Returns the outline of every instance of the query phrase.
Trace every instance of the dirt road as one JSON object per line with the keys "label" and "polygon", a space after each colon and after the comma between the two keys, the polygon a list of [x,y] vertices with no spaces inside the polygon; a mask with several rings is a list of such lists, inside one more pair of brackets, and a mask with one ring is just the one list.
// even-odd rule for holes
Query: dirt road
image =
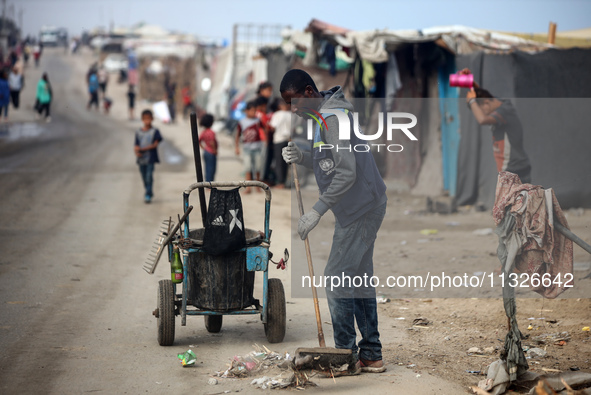
{"label": "dirt road", "polygon": [[[165,264],[161,264],[154,276],[149,276],[140,269],[162,219],[180,212],[182,190],[194,180],[192,166],[165,163],[156,169],[155,201],[150,205],[143,204],[141,183],[132,152],[133,130],[138,125],[87,111],[84,81],[88,58],[73,58],[46,50],[39,70],[27,69],[27,78],[30,85],[23,95],[24,108],[16,118],[32,120],[5,128],[0,148],[2,194],[0,198],[0,242],[2,253],[0,260],[0,392],[8,394],[37,392],[61,394],[94,392],[113,393],[218,393],[227,390],[258,393],[247,381],[225,380],[213,388],[206,385],[209,376],[224,367],[231,357],[250,352],[254,343],[266,344],[262,324],[244,317],[226,318],[220,335],[209,335],[198,317],[189,318],[187,327],[181,327],[178,318],[176,341],[173,347],[161,347],[157,345],[155,320],[151,313],[156,303],[157,280],[169,276]],[[325,381],[309,392],[360,392],[370,387],[385,390],[395,380],[400,387],[416,388],[415,373],[394,367],[387,374]],[[288,304],[288,327],[285,342],[270,348],[280,352],[293,351],[298,346],[315,346],[315,330],[310,299],[295,299]],[[32,122],[33,83],[37,81],[42,70],[48,70],[55,94],[52,123]],[[274,195],[271,226],[274,230],[273,251],[279,252],[290,245],[290,207],[288,190]],[[179,147],[182,154],[191,154],[187,125],[161,129],[165,138]],[[262,223],[262,196],[253,194],[244,198],[247,224]],[[425,377],[420,381],[425,393],[452,393],[461,387],[432,377]],[[191,346],[198,356],[198,367],[184,370],[175,355]],[[220,173],[233,180],[238,176],[236,162],[231,155],[221,156]],[[273,273],[284,281],[289,296],[288,272]],[[328,315],[323,303],[324,317]]]}
{"label": "dirt road", "polygon": [[[271,270],[270,276],[282,279],[286,288],[288,324],[284,343],[268,345],[262,326],[255,318],[225,317],[221,334],[208,334],[200,317],[189,317],[184,328],[177,317],[176,341],[172,347],[159,347],[156,340],[156,322],[151,313],[156,305],[157,280],[170,277],[166,262],[162,262],[153,277],[140,270],[161,221],[180,212],[182,190],[194,181],[192,160],[179,161],[179,157],[192,158],[188,123],[159,127],[168,143],[160,148],[166,161],[156,169],[154,202],[150,205],[143,204],[141,183],[132,152],[133,130],[139,125],[125,121],[124,86],[110,85],[115,107],[110,117],[86,111],[84,74],[92,58],[89,54],[65,58],[61,52],[45,52],[40,70],[27,69],[27,80],[32,85],[43,70],[48,70],[55,94],[52,124],[34,122],[32,112],[24,108],[18,116],[27,122],[16,122],[0,133],[0,335],[0,393],[28,393],[76,394],[83,393],[184,393],[215,394],[224,392],[263,393],[250,385],[250,380],[220,379],[216,386],[207,385],[208,378],[225,367],[231,357],[251,352],[253,343],[264,344],[278,352],[293,352],[297,346],[316,346],[315,322],[310,298],[290,298],[293,273]],[[457,394],[466,392],[466,385],[479,379],[465,374],[461,361],[453,365],[454,375],[437,361],[439,355],[453,355],[454,360],[461,359],[469,342],[445,317],[464,308],[461,301],[452,306],[443,299],[392,300],[390,304],[380,305],[380,328],[389,370],[383,374],[341,378],[337,380],[314,380],[320,387],[305,390],[309,393],[374,393]],[[418,246],[398,247],[402,240],[411,240],[418,225],[409,219],[403,235],[385,232],[381,243],[392,248],[379,255],[379,268],[387,264],[409,266],[403,261],[416,252],[413,263],[425,264],[436,255],[451,260],[454,242],[463,238],[464,234],[448,235],[451,247],[438,255],[442,244],[435,241]],[[274,190],[271,220],[273,252],[278,253],[291,246],[291,192]],[[239,167],[227,139],[223,139],[218,179],[239,179]],[[262,226],[263,195],[253,194],[243,197],[247,227]],[[397,320],[401,314],[411,321],[418,313],[429,317],[434,336],[417,340],[409,321]],[[391,195],[390,231],[395,233],[407,203],[418,206],[412,198],[401,201]],[[493,328],[482,328],[484,321],[473,319],[461,324],[475,337],[474,327],[491,339],[493,331],[502,332],[502,316],[496,315],[500,322]],[[583,356],[567,355],[583,369],[589,366],[589,340],[576,338]],[[322,238],[331,225],[324,220],[314,239],[317,262],[327,253]],[[182,369],[175,354],[193,348],[198,360],[196,368]],[[589,303],[567,300],[564,304],[581,303],[571,325],[578,327],[591,317]],[[469,242],[457,259],[470,259],[472,249],[487,257],[495,243],[488,239],[485,248]],[[471,234],[472,226],[485,227],[486,216],[470,216],[471,225],[461,231]],[[443,328],[460,336],[448,345],[442,344]],[[33,101],[31,85],[22,99],[30,107]],[[323,321],[330,321],[325,302],[321,302]],[[324,324],[328,344],[332,344],[330,325]],[[439,228],[449,219],[431,217]],[[580,221],[585,232],[589,217],[587,213]],[[291,265],[304,266],[305,261],[292,260]],[[488,298],[488,308],[495,308]],[[497,312],[503,308],[498,300]],[[564,319],[560,311],[555,318]]]}

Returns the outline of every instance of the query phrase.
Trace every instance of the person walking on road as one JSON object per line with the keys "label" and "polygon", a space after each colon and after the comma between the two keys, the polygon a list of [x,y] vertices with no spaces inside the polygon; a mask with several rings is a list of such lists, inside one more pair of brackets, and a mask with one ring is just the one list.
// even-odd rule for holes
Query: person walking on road
{"label": "person walking on road", "polygon": [[107,97],[106,96],[106,91],[108,83],[109,77],[108,73],[105,67],[101,64],[99,68],[98,67],[97,75],[99,87],[103,98]]}
{"label": "person walking on road", "polygon": [[129,84],[128,92],[127,93],[128,99],[129,119],[133,121],[134,119],[135,98],[136,96],[135,90],[133,84]]}
{"label": "person walking on road", "polygon": [[37,86],[37,96],[36,94],[38,116],[41,116],[42,112],[45,111],[45,119],[47,123],[51,122],[50,109],[52,98],[52,90],[47,73],[44,73]]}
{"label": "person walking on road", "polygon": [[93,71],[88,78],[88,90],[90,97],[89,101],[87,105],[87,109],[90,110],[93,105],[98,112],[99,108],[99,85],[97,73]]}
{"label": "person walking on road", "polygon": [[10,90],[10,94],[12,101],[13,106],[15,109],[19,109],[20,99],[20,95],[21,91],[24,86],[24,79],[23,75],[19,71],[17,67],[13,67],[9,75],[8,81]]}
{"label": "person walking on road", "polygon": [[29,58],[31,53],[31,46],[28,44],[30,43],[25,43],[23,49],[23,56],[24,66],[27,67],[28,65]]}
{"label": "person walking on road", "polygon": [[[330,209],[336,217],[332,244],[324,274],[330,278],[372,278],[374,244],[385,214],[387,201],[385,184],[377,168],[371,152],[358,152],[351,148],[361,141],[353,132],[350,140],[340,140],[339,135],[339,120],[348,119],[350,126],[353,106],[345,97],[340,86],[319,92],[312,78],[304,70],[292,69],[285,74],[280,85],[281,96],[295,114],[306,119],[310,110],[321,114],[325,121],[316,126],[313,139],[310,143],[310,150],[303,153],[293,141],[281,152],[286,163],[299,163],[313,169],[320,192],[319,199],[310,210],[299,219],[298,232],[302,240],[315,228],[324,214]],[[382,358],[382,348],[378,327],[377,303],[375,287],[369,282],[356,287],[344,280],[341,286],[326,289],[334,334],[335,347],[339,349],[350,349],[358,360],[357,365],[338,375],[349,375],[364,372],[378,373],[386,370]],[[355,321],[361,334],[361,341],[356,342]],[[301,99],[310,99],[303,103]]]}
{"label": "person walking on road", "polygon": [[6,72],[1,70],[0,75],[0,118],[4,113],[4,120],[7,121],[8,119],[8,109],[10,102],[10,91],[8,82],[6,79]]}
{"label": "person walking on road", "polygon": [[153,115],[151,110],[144,110],[141,115],[142,127],[136,131],[135,136],[134,150],[137,158],[137,162],[144,185],[145,189],[144,201],[146,204],[151,203],[153,196],[153,175],[155,163],[159,163],[159,160],[157,148],[160,142],[163,140],[159,130],[153,127]]}
{"label": "person walking on road", "polygon": [[36,44],[33,48],[33,55],[35,64],[35,68],[37,68],[39,65],[39,61],[41,56],[41,52],[42,50],[40,45],[38,44]]}
{"label": "person walking on road", "polygon": [[176,82],[170,80],[169,74],[165,79],[165,98],[169,109],[170,117],[170,123],[176,123]]}

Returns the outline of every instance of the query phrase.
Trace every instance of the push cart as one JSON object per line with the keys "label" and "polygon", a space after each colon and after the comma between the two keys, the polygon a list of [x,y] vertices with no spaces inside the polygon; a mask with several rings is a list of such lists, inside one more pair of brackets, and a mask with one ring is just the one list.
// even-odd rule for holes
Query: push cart
{"label": "push cart", "polygon": [[[183,283],[174,284],[169,278],[158,282],[157,305],[153,313],[157,320],[158,343],[162,346],[169,346],[173,344],[175,336],[175,318],[180,315],[182,327],[186,325],[187,316],[204,316],[206,330],[214,334],[221,330],[224,315],[260,315],[268,342],[275,343],[283,341],[286,329],[286,307],[284,290],[281,279],[267,277],[271,255],[269,250],[271,233],[269,226],[271,195],[270,187],[259,181],[237,181],[235,182],[200,182],[190,185],[183,193],[184,218],[180,219],[181,235],[173,237],[167,243],[169,260],[173,259],[173,249],[175,245],[179,247],[183,260]],[[189,198],[192,192],[199,188],[244,188],[246,187],[262,188],[265,193],[264,232],[245,228],[246,247],[215,256],[204,252],[203,245],[204,228],[190,229],[190,211]],[[253,298],[255,272],[262,272],[262,302]]]}

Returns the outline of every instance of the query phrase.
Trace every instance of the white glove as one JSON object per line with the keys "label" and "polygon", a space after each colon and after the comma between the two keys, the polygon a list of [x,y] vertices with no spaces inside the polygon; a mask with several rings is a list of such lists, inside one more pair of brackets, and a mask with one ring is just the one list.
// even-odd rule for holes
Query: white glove
{"label": "white glove", "polygon": [[294,142],[290,141],[288,144],[288,146],[282,149],[282,156],[284,160],[287,164],[300,163],[303,159],[303,153],[299,148]]}
{"label": "white glove", "polygon": [[320,220],[321,216],[316,210],[312,209],[312,210],[305,214],[299,219],[298,226],[298,233],[301,239],[305,240],[309,232],[316,227]]}

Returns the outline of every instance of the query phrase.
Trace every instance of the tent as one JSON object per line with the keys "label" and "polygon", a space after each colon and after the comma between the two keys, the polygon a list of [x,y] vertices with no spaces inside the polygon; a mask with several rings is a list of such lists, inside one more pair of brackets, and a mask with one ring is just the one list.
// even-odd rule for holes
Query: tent
{"label": "tent", "polygon": [[[559,201],[563,207],[591,207],[591,162],[589,155],[591,139],[586,127],[591,123],[591,113],[587,110],[591,104],[591,75],[587,72],[591,63],[591,49],[552,49],[532,54],[517,51],[504,55],[478,53],[456,57],[458,68],[469,67],[474,73],[476,82],[497,97],[510,98],[515,106],[524,128],[524,144],[532,166],[532,183],[554,189]],[[473,204],[479,202],[486,207],[492,207],[497,176],[492,156],[490,132],[478,126],[468,109],[460,105],[461,137],[459,151],[457,200],[459,204]]]}
{"label": "tent", "polygon": [[[582,126],[586,124],[586,113],[580,109],[586,104],[584,97],[591,97],[588,69],[591,56],[591,49],[554,49],[551,45],[533,41],[512,35],[461,26],[447,26],[405,31],[393,30],[351,31],[313,19],[306,30],[313,36],[303,59],[292,49],[297,45],[266,48],[261,52],[268,58],[268,77],[277,87],[284,72],[291,68],[302,68],[310,73],[321,89],[339,84],[345,87],[350,97],[367,97],[367,91],[362,84],[364,70],[370,70],[376,83],[374,97],[385,99],[386,109],[410,110],[422,120],[416,131],[419,142],[405,145],[404,152],[394,155],[376,155],[377,161],[389,187],[409,190],[415,194],[437,196],[443,193],[456,196],[459,204],[480,204],[491,208],[496,177],[489,132],[478,126],[464,104],[466,91],[448,87],[448,75],[468,66],[473,70],[477,82],[497,96],[512,99],[524,124],[526,147],[533,165],[533,182],[554,188],[564,206],[590,206],[591,183],[581,186],[576,182],[591,171],[591,164],[583,150],[584,145],[591,146]],[[319,66],[318,50],[324,41],[346,50],[355,61],[348,70],[333,75]],[[536,109],[543,104],[547,110],[542,117],[536,115]],[[565,158],[574,158],[569,165],[563,163]],[[564,120],[555,115],[559,109]],[[556,129],[563,129],[559,139]],[[549,111],[554,104],[557,111]],[[559,97],[559,103],[551,103]]]}

